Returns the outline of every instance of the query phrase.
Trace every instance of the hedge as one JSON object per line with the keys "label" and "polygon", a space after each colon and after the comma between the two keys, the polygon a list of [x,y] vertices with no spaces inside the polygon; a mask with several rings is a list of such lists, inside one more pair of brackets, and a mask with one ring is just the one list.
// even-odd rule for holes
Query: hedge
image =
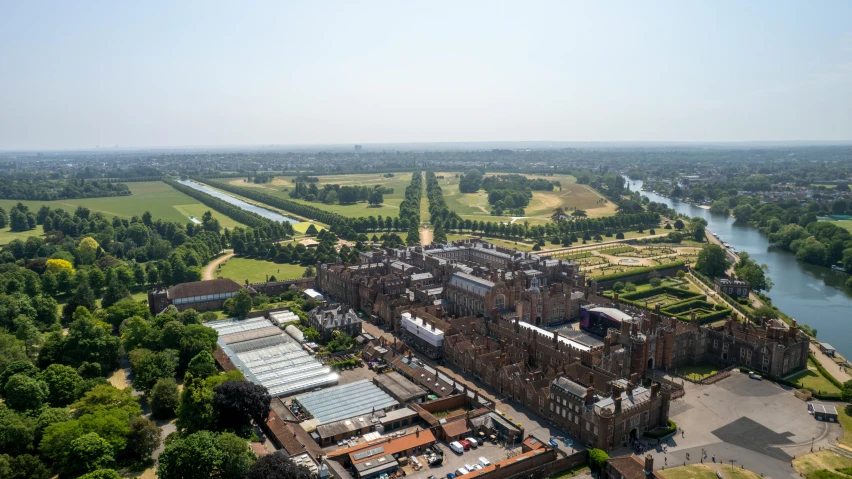
{"label": "hedge", "polygon": [[665,293],[666,293],[684,300],[694,298],[703,297],[703,294],[668,286],[658,286],[660,287],[653,288],[643,291],[629,293],[620,295],[620,299],[635,301]]}
{"label": "hedge", "polygon": [[809,358],[814,362],[817,367],[818,371],[828,380],[834,385],[843,391],[844,387],[843,384],[829,373],[825,369],[812,353],[809,352]]}
{"label": "hedge", "polygon": [[637,268],[622,272],[601,276],[595,279],[599,283],[622,279],[649,273],[651,272],[681,267],[685,266],[685,262],[681,261],[674,262],[651,267]]}
{"label": "hedge", "polygon": [[664,429],[659,428],[649,431],[644,432],[644,436],[650,438],[654,439],[658,439],[664,437],[673,433],[677,431],[677,426],[675,422],[669,419],[668,423],[668,427]]}
{"label": "hedge", "polygon": [[682,301],[670,304],[660,310],[663,312],[672,315],[676,315],[681,312],[698,307],[701,307],[705,309],[715,309],[715,305],[702,299],[695,299],[687,301]]}

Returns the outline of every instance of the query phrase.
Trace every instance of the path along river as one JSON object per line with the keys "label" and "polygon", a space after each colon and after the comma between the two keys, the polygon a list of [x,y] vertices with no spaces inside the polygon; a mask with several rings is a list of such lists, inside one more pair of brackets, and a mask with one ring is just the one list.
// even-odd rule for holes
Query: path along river
{"label": "path along river", "polygon": [[277,213],[243,201],[223,192],[195,182],[187,180],[179,180],[178,182],[184,185],[203,192],[250,212],[255,213],[265,218],[275,221],[287,223],[295,223],[297,221]]}
{"label": "path along river", "polygon": [[[709,231],[717,234],[721,241],[729,244],[739,252],[747,252],[758,264],[767,264],[774,286],[768,294],[776,306],[789,316],[818,330],[817,338],[832,345],[846,358],[852,357],[852,291],[844,285],[849,275],[796,260],[795,255],[770,245],[767,236],[754,227],[736,222],[733,218],[714,214],[708,210],[661,196],[649,191],[640,191],[651,200],[668,205],[679,213],[694,217],[698,216],[707,219]],[[641,190],[643,182],[628,179],[627,183],[632,191]]]}

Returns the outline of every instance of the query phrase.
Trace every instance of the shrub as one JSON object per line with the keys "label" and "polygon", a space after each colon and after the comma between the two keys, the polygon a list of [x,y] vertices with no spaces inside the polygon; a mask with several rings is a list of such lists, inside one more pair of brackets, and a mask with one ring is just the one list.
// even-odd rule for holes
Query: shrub
{"label": "shrub", "polygon": [[602,471],[606,464],[609,459],[608,453],[600,449],[594,448],[589,450],[589,464],[592,469],[596,471]]}
{"label": "shrub", "polygon": [[662,284],[662,280],[659,278],[651,278],[649,282],[649,284],[653,287],[658,287]]}

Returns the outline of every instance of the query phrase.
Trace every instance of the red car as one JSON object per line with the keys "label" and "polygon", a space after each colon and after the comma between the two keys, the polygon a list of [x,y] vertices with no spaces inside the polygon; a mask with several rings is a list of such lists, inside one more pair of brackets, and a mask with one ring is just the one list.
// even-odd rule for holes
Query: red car
{"label": "red car", "polygon": [[465,451],[469,450],[471,447],[471,445],[469,441],[462,439],[458,440],[458,441],[463,447]]}

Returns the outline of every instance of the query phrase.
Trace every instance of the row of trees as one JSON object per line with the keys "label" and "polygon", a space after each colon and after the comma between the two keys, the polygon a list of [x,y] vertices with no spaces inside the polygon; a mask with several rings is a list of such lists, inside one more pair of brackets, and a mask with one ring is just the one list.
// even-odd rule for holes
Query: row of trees
{"label": "row of trees", "polygon": [[444,225],[450,217],[458,224],[461,219],[457,213],[450,211],[446,204],[441,188],[438,182],[437,178],[433,172],[429,171],[425,173],[427,188],[427,196],[429,204],[430,221],[434,228],[433,235],[433,243],[444,243],[448,240],[445,232]]}
{"label": "row of trees", "polygon": [[416,245],[420,244],[420,234],[419,229],[421,220],[420,213],[420,204],[423,192],[422,179],[422,175],[420,171],[414,171],[412,174],[412,179],[405,191],[405,196],[399,207],[399,217],[407,221],[408,227],[408,234],[406,240],[407,245]]}
{"label": "row of trees", "polygon": [[19,178],[15,179],[8,177],[0,179],[0,198],[4,199],[42,201],[51,201],[65,199],[124,196],[128,196],[132,193],[125,183],[115,183],[101,180],[67,179],[54,180],[41,177]]}
{"label": "row of trees", "polygon": [[393,194],[393,189],[384,187],[380,185],[376,185],[372,187],[364,186],[341,186],[338,184],[325,184],[319,189],[315,183],[307,183],[297,182],[294,189],[289,192],[288,197],[296,199],[303,199],[307,201],[317,201],[327,204],[354,204],[358,202],[368,202],[371,206],[376,206],[383,203],[383,195],[388,194]]}

